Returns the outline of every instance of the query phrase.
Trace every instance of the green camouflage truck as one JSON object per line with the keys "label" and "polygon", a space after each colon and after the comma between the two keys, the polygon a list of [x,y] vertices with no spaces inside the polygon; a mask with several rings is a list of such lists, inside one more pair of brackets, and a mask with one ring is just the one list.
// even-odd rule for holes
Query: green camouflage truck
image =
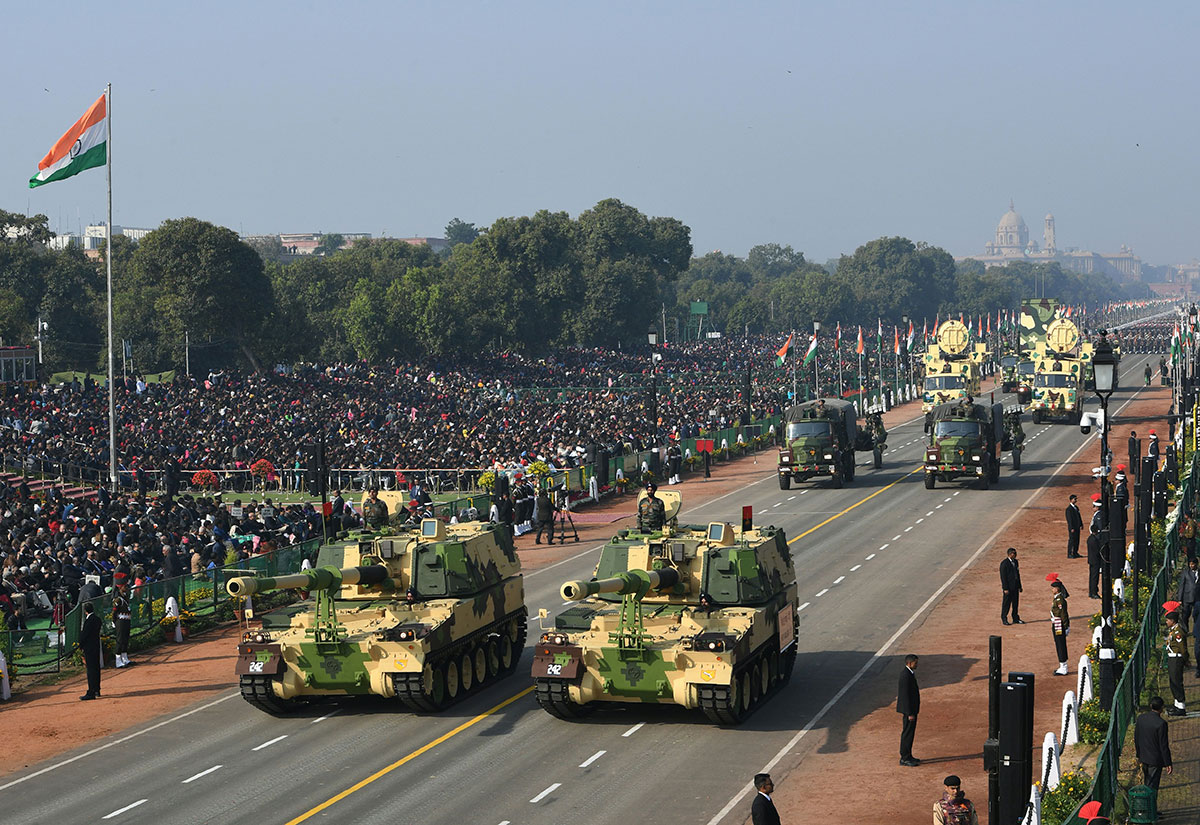
{"label": "green camouflage truck", "polygon": [[970,329],[962,321],[948,320],[938,327],[935,342],[931,343],[922,357],[924,372],[922,404],[922,411],[927,413],[937,405],[958,400],[969,395],[978,395],[980,391],[982,367],[987,357],[987,347],[983,342],[972,345]]}
{"label": "green camouflage truck", "polygon": [[998,483],[1002,441],[1006,435],[1002,404],[987,405],[965,400],[937,406],[928,414],[929,443],[927,447],[924,466],[926,489],[935,489],[937,481],[948,482],[962,477],[976,481],[981,489],[987,489],[992,484]]}
{"label": "green camouflage truck", "polygon": [[662,491],[667,517],[663,530],[646,533],[621,531],[602,549],[593,580],[565,582],[560,591],[564,601],[579,603],[557,615],[535,646],[532,670],[537,701],[549,713],[564,720],[582,717],[602,703],[670,704],[701,710],[716,724],[739,724],[790,679],[797,655],[797,579],[784,530],[716,522],[705,525],[678,525],[680,495]]}
{"label": "green camouflage truck", "polygon": [[1078,329],[1070,319],[1058,318],[1047,327],[1045,340],[1034,349],[1034,381],[1029,407],[1035,425],[1047,420],[1058,420],[1076,424],[1082,419],[1086,380],[1094,350],[1090,342],[1082,343]]}
{"label": "green camouflage truck", "polygon": [[1047,329],[1057,316],[1059,304],[1056,299],[1041,298],[1022,299],[1019,320],[1019,355],[1031,357],[1038,345],[1044,343]]}
{"label": "green camouflage truck", "polygon": [[784,416],[784,442],[779,451],[777,466],[780,490],[789,490],[793,480],[800,482],[819,476],[829,476],[835,488],[841,488],[846,481],[853,481],[855,474],[855,447],[858,440],[857,416],[853,404],[840,399],[824,398],[802,403],[789,408]]}
{"label": "green camouflage truck", "polygon": [[514,671],[525,641],[527,620],[521,567],[507,526],[476,522],[448,526],[437,519],[426,519],[412,529],[353,534],[344,546],[344,567],[329,566],[272,578],[236,577],[227,581],[226,589],[235,600],[276,589],[306,590],[312,595],[302,602],[264,614],[261,628],[247,628],[239,645],[236,671],[244,700],[270,714],[284,714],[315,698],[372,695],[393,699],[416,711],[438,711]]}

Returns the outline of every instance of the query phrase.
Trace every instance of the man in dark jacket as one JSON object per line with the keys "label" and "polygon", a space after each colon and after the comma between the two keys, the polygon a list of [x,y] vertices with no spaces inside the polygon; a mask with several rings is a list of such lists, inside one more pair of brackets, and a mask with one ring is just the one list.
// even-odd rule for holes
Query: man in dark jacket
{"label": "man in dark jacket", "polygon": [[553,504],[547,491],[543,490],[537,493],[536,502],[536,512],[538,525],[535,543],[541,544],[543,532],[547,533],[548,544],[552,544],[554,535],[554,511]]}
{"label": "man in dark jacket", "polygon": [[1157,792],[1164,768],[1167,774],[1172,774],[1172,759],[1169,745],[1168,726],[1162,715],[1164,704],[1162,697],[1155,696],[1150,701],[1150,710],[1141,714],[1136,720],[1135,731],[1136,757],[1142,768],[1145,785],[1152,788]]}
{"label": "man in dark jacket", "polygon": [[84,658],[87,675],[88,687],[87,692],[80,697],[81,700],[92,700],[100,697],[101,641],[101,622],[99,616],[95,613],[93,603],[85,602],[83,606],[84,617],[82,623],[79,644]]}
{"label": "man in dark jacket", "polygon": [[[1197,557],[1188,558],[1188,566],[1181,574],[1180,580],[1175,597],[1180,603],[1179,613],[1181,624],[1186,632],[1193,614],[1200,613],[1200,570]],[[1200,671],[1200,657],[1196,662],[1198,671]],[[1200,629],[1199,624],[1196,629]]]}
{"label": "man in dark jacket", "polygon": [[774,788],[770,775],[764,773],[755,775],[754,782],[756,793],[751,810],[751,819],[752,825],[780,825],[780,819],[770,795]]}
{"label": "man in dark jacket", "polygon": [[1010,547],[1007,551],[1006,558],[1001,562],[999,571],[1003,594],[1001,619],[1004,625],[1010,625],[1008,617],[1010,606],[1012,613],[1012,624],[1024,624],[1019,615],[1019,601],[1022,588],[1016,548]]}
{"label": "man in dark jacket", "polygon": [[915,670],[918,664],[918,656],[909,653],[905,658],[905,666],[900,674],[898,686],[898,697],[896,709],[902,716],[902,730],[900,742],[900,765],[914,767],[920,765],[920,761],[912,756],[912,748],[920,705],[920,691],[915,675]]}
{"label": "man in dark jacket", "polygon": [[1071,495],[1065,513],[1068,530],[1067,558],[1078,558],[1080,536],[1083,524],[1081,514],[1077,505],[1077,495]]}
{"label": "man in dark jacket", "polygon": [[1090,598],[1097,599],[1101,598],[1099,592],[1100,575],[1104,562],[1104,556],[1098,527],[1094,522],[1090,529],[1090,533],[1087,543],[1087,553],[1089,570],[1088,583],[1088,593]]}

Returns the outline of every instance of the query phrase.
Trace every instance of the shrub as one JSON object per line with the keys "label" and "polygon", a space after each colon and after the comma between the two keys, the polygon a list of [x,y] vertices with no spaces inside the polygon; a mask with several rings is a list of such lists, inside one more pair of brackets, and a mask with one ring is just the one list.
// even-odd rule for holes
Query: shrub
{"label": "shrub", "polygon": [[1088,744],[1102,744],[1107,734],[1111,718],[1111,711],[1102,707],[1097,696],[1079,705],[1080,740]]}
{"label": "shrub", "polygon": [[1060,825],[1070,819],[1074,811],[1086,797],[1090,788],[1091,778],[1085,771],[1073,771],[1062,776],[1059,785],[1043,794],[1041,805],[1041,820],[1043,825]]}

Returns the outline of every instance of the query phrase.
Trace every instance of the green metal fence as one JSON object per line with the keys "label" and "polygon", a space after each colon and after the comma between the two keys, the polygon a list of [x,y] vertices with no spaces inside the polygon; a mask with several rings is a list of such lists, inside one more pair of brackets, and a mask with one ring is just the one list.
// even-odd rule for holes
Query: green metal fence
{"label": "green metal fence", "polygon": [[[224,585],[229,578],[242,575],[272,576],[298,571],[304,559],[315,562],[320,543],[319,538],[247,558],[234,567],[218,568],[147,584],[132,590],[130,601],[132,619],[131,637],[161,632],[159,623],[165,614],[167,597],[174,596],[180,607],[199,617],[212,616],[222,604],[230,604]],[[0,638],[6,658],[18,675],[56,672],[62,658],[69,657],[77,647],[83,610],[77,606],[64,617],[62,626],[30,631],[6,631]],[[111,618],[112,594],[106,594],[92,601],[96,611],[102,618],[102,635],[110,636],[114,633]]]}
{"label": "green metal fence", "polygon": [[[1159,651],[1161,613],[1154,607],[1167,599],[1171,589],[1175,564],[1179,551],[1178,516],[1189,508],[1196,484],[1200,453],[1191,456],[1189,472],[1182,481],[1175,512],[1170,519],[1166,537],[1163,563],[1155,577],[1136,642],[1115,689],[1110,724],[1098,756],[1096,769],[1089,792],[1081,804],[1095,800],[1102,804],[1102,812],[1111,817],[1119,794],[1119,763],[1129,726],[1138,711],[1138,702],[1151,658]],[[1077,810],[1064,821],[1064,825],[1087,825]]]}

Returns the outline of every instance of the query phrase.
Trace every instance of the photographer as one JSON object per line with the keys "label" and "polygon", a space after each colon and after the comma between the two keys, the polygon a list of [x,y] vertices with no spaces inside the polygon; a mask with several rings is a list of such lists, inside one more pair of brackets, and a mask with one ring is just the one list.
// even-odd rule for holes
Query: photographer
{"label": "photographer", "polygon": [[540,544],[543,531],[548,533],[548,544],[553,544],[554,530],[554,515],[558,508],[556,504],[551,497],[550,491],[543,489],[536,496],[536,513],[538,525],[535,543]]}

